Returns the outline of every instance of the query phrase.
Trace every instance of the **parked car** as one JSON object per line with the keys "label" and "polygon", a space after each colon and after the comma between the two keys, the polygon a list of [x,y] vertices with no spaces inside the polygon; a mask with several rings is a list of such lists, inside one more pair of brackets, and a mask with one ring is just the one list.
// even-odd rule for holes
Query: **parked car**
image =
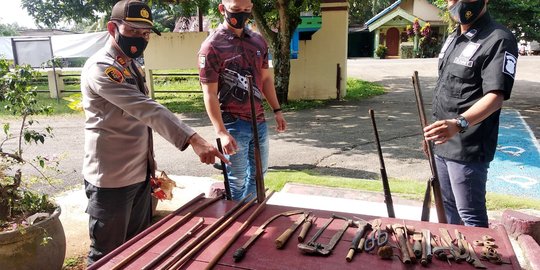
{"label": "parked car", "polygon": [[529,42],[528,47],[528,55],[540,55],[540,43],[537,41],[531,41],[533,42]]}

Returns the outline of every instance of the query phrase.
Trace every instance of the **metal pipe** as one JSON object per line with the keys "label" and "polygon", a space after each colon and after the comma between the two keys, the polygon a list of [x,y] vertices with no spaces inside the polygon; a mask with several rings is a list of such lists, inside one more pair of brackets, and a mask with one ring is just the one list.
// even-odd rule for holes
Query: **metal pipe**
{"label": "metal pipe", "polygon": [[263,211],[269,198],[273,195],[274,191],[270,191],[270,192],[266,198],[257,208],[247,219],[237,231],[214,257],[208,264],[205,269],[211,269],[219,260],[230,247],[244,232],[248,227],[259,215],[261,211]]}
{"label": "metal pipe", "polygon": [[143,267],[142,266],[141,270],[150,270],[160,262],[188,239],[199,229],[204,225],[204,218],[201,217],[198,222],[183,235],[164,251],[157,257],[155,258]]}
{"label": "metal pipe", "polygon": [[[225,194],[227,200],[231,200],[231,194],[228,176],[225,162],[222,159],[221,161],[221,165],[222,173],[224,178],[224,182]],[[218,138],[216,139],[218,150],[220,153],[224,154],[222,147],[221,140],[222,139]]]}
{"label": "metal pipe", "polygon": [[110,270],[116,270],[121,268],[131,261],[136,257],[159,241],[182,225],[192,218],[194,215],[207,207],[211,204],[221,199],[220,197],[216,197],[203,203],[200,206],[189,212],[183,217],[172,224],[166,229],[147,242],[122,260],[113,266]]}
{"label": "metal pipe", "polygon": [[220,222],[218,228],[212,231],[212,233],[205,238],[194,247],[190,249],[188,253],[181,257],[177,262],[172,265],[169,269],[175,270],[178,269],[192,257],[196,253],[203,247],[211,241],[215,239],[215,237],[223,231],[234,221],[250,207],[255,203],[256,197],[245,204],[237,211],[224,222]]}
{"label": "metal pipe", "polygon": [[200,242],[204,240],[210,234],[225,220],[245,204],[246,200],[250,197],[246,197],[237,203],[232,209],[227,212],[221,217],[218,219],[211,225],[204,230],[201,234],[175,255],[165,264],[161,267],[156,269],[162,269],[160,270],[168,269],[181,258]]}
{"label": "metal pipe", "polygon": [[374,111],[370,108],[369,113],[374,131],[375,139],[379,157],[381,177],[382,181],[385,200],[386,208],[387,206],[388,217],[395,218],[395,214],[393,204],[393,202],[390,189],[387,175],[384,161],[380,142],[374,114]]}

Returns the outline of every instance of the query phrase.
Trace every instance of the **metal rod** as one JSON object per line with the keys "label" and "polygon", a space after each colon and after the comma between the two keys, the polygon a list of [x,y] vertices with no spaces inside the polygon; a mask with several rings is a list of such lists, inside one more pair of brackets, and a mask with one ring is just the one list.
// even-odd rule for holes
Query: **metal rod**
{"label": "metal rod", "polygon": [[212,233],[205,238],[194,247],[186,254],[175,263],[169,269],[175,270],[180,268],[183,264],[187,262],[190,258],[207,244],[216,238],[218,234],[222,232],[234,221],[249,208],[255,203],[256,197],[255,197],[245,204],[237,211],[224,222],[219,223],[219,227],[212,231]]}
{"label": "metal rod", "polygon": [[423,134],[423,129],[427,126],[427,122],[425,113],[424,109],[424,105],[417,71],[414,71],[412,78],[418,111],[420,119],[420,123],[422,128],[421,133],[424,139],[426,145],[428,157],[432,174],[432,176],[428,183],[426,190],[422,212],[421,221],[429,221],[429,217],[430,205],[426,204],[431,202],[431,195],[430,193],[432,187],[433,191],[433,195],[435,200],[435,205],[437,213],[439,223],[447,223],[440,186],[435,160],[432,147],[432,143],[426,140]]}
{"label": "metal rod", "polygon": [[211,204],[221,199],[219,196],[210,200],[204,202],[199,206],[185,215],[183,217],[172,224],[166,229],[147,242],[121,261],[113,266],[110,270],[116,270],[121,268],[131,261],[136,257],[159,241],[182,225],[192,218],[194,215],[207,207]]}
{"label": "metal rod", "polygon": [[204,225],[204,218],[201,217],[197,223],[192,227],[183,235],[171,245],[157,257],[155,258],[143,267],[142,266],[141,270],[149,270],[151,269],[159,263],[166,257],[170,254],[177,248],[191,237],[198,230]]}
{"label": "metal rod", "polygon": [[[222,173],[224,178],[224,182],[225,194],[227,200],[231,200],[231,194],[228,176],[226,165],[224,161],[222,160],[221,159],[221,163]],[[224,154],[222,147],[221,140],[222,139],[218,138],[216,139],[218,150],[220,153]]]}
{"label": "metal rod", "polygon": [[261,158],[260,147],[258,132],[257,118],[256,114],[255,101],[255,94],[253,86],[253,78],[251,75],[247,75],[248,85],[250,95],[251,117],[252,125],[252,129],[254,144],[254,154],[256,170],[256,176],[255,174],[256,183],[257,201],[262,203],[265,199],[265,191],[263,171]]}
{"label": "metal rod", "polygon": [[175,255],[165,264],[161,267],[156,269],[168,269],[175,263],[179,260],[194,247],[200,242],[206,238],[219,226],[230,216],[235,212],[241,207],[243,206],[249,197],[246,197],[239,201],[232,209],[227,212],[221,217],[215,221],[212,225],[208,226],[199,236],[192,241]]}
{"label": "metal rod", "polygon": [[339,63],[337,64],[336,73],[336,82],[337,96],[336,100],[341,100],[341,83],[342,79],[341,74],[341,67]]}
{"label": "metal rod", "polygon": [[218,254],[214,256],[214,257],[208,264],[205,269],[212,269],[212,268],[239,237],[240,237],[252,222],[258,217],[260,212],[263,211],[269,198],[273,195],[274,191],[270,191],[270,192],[266,198],[256,209],[247,219],[237,231],[229,240],[223,247]]}
{"label": "metal rod", "polygon": [[382,181],[386,207],[387,207],[388,217],[395,218],[395,215],[392,198],[387,175],[384,161],[381,146],[378,132],[377,128],[374,114],[374,110],[370,109],[369,113],[374,131],[375,139],[379,158],[380,166],[381,177]]}

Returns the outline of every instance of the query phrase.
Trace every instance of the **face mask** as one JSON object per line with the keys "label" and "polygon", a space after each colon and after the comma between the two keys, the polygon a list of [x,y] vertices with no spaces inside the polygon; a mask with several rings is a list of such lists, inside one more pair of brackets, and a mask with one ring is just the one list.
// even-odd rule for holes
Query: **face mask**
{"label": "face mask", "polygon": [[477,19],[481,12],[484,6],[484,0],[479,0],[475,2],[465,2],[459,1],[452,6],[449,10],[452,17],[457,20],[458,23],[463,24],[469,24],[473,22]]}
{"label": "face mask", "polygon": [[115,38],[116,42],[125,55],[131,58],[137,58],[141,56],[146,47],[148,43],[145,38],[141,37],[128,37],[121,34],[117,27],[117,34]]}
{"label": "face mask", "polygon": [[226,20],[233,28],[238,29],[243,29],[245,25],[251,14],[250,12],[240,12],[234,13],[230,12],[225,9],[226,19]]}

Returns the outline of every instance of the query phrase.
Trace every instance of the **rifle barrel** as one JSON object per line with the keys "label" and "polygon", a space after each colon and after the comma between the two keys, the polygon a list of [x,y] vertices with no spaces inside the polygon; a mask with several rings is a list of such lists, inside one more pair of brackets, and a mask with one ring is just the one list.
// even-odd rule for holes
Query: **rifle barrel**
{"label": "rifle barrel", "polygon": [[433,153],[432,143],[425,139],[423,130],[427,125],[426,114],[425,116],[424,105],[419,82],[418,72],[414,71],[412,78],[413,87],[416,99],[417,108],[419,113],[420,122],[422,130],[420,130],[426,146],[428,158],[430,165],[432,176],[427,185],[424,201],[421,221],[429,221],[429,215],[431,200],[431,190],[432,188],[435,201],[436,210],[439,223],[447,223],[440,186],[435,160],[435,156]]}
{"label": "rifle barrel", "polygon": [[[226,198],[227,200],[231,200],[231,193],[230,188],[227,171],[226,165],[224,161],[222,159],[221,162],[221,166],[224,179],[224,185]],[[220,153],[224,154],[220,138],[218,138],[216,139],[218,150]]]}
{"label": "rifle barrel", "polygon": [[253,86],[253,78],[251,75],[247,75],[248,84],[250,101],[251,111],[252,129],[254,144],[254,154],[256,170],[256,177],[255,175],[256,183],[257,201],[260,203],[265,200],[265,192],[264,179],[262,165],[260,149],[256,111],[255,104],[255,92]]}
{"label": "rifle barrel", "polygon": [[395,214],[393,204],[393,202],[390,189],[384,161],[381,148],[379,136],[377,128],[374,114],[374,110],[370,109],[369,113],[374,131],[376,144],[378,152],[380,167],[381,176],[383,187],[385,199],[385,203],[387,207],[388,216],[395,219]]}

